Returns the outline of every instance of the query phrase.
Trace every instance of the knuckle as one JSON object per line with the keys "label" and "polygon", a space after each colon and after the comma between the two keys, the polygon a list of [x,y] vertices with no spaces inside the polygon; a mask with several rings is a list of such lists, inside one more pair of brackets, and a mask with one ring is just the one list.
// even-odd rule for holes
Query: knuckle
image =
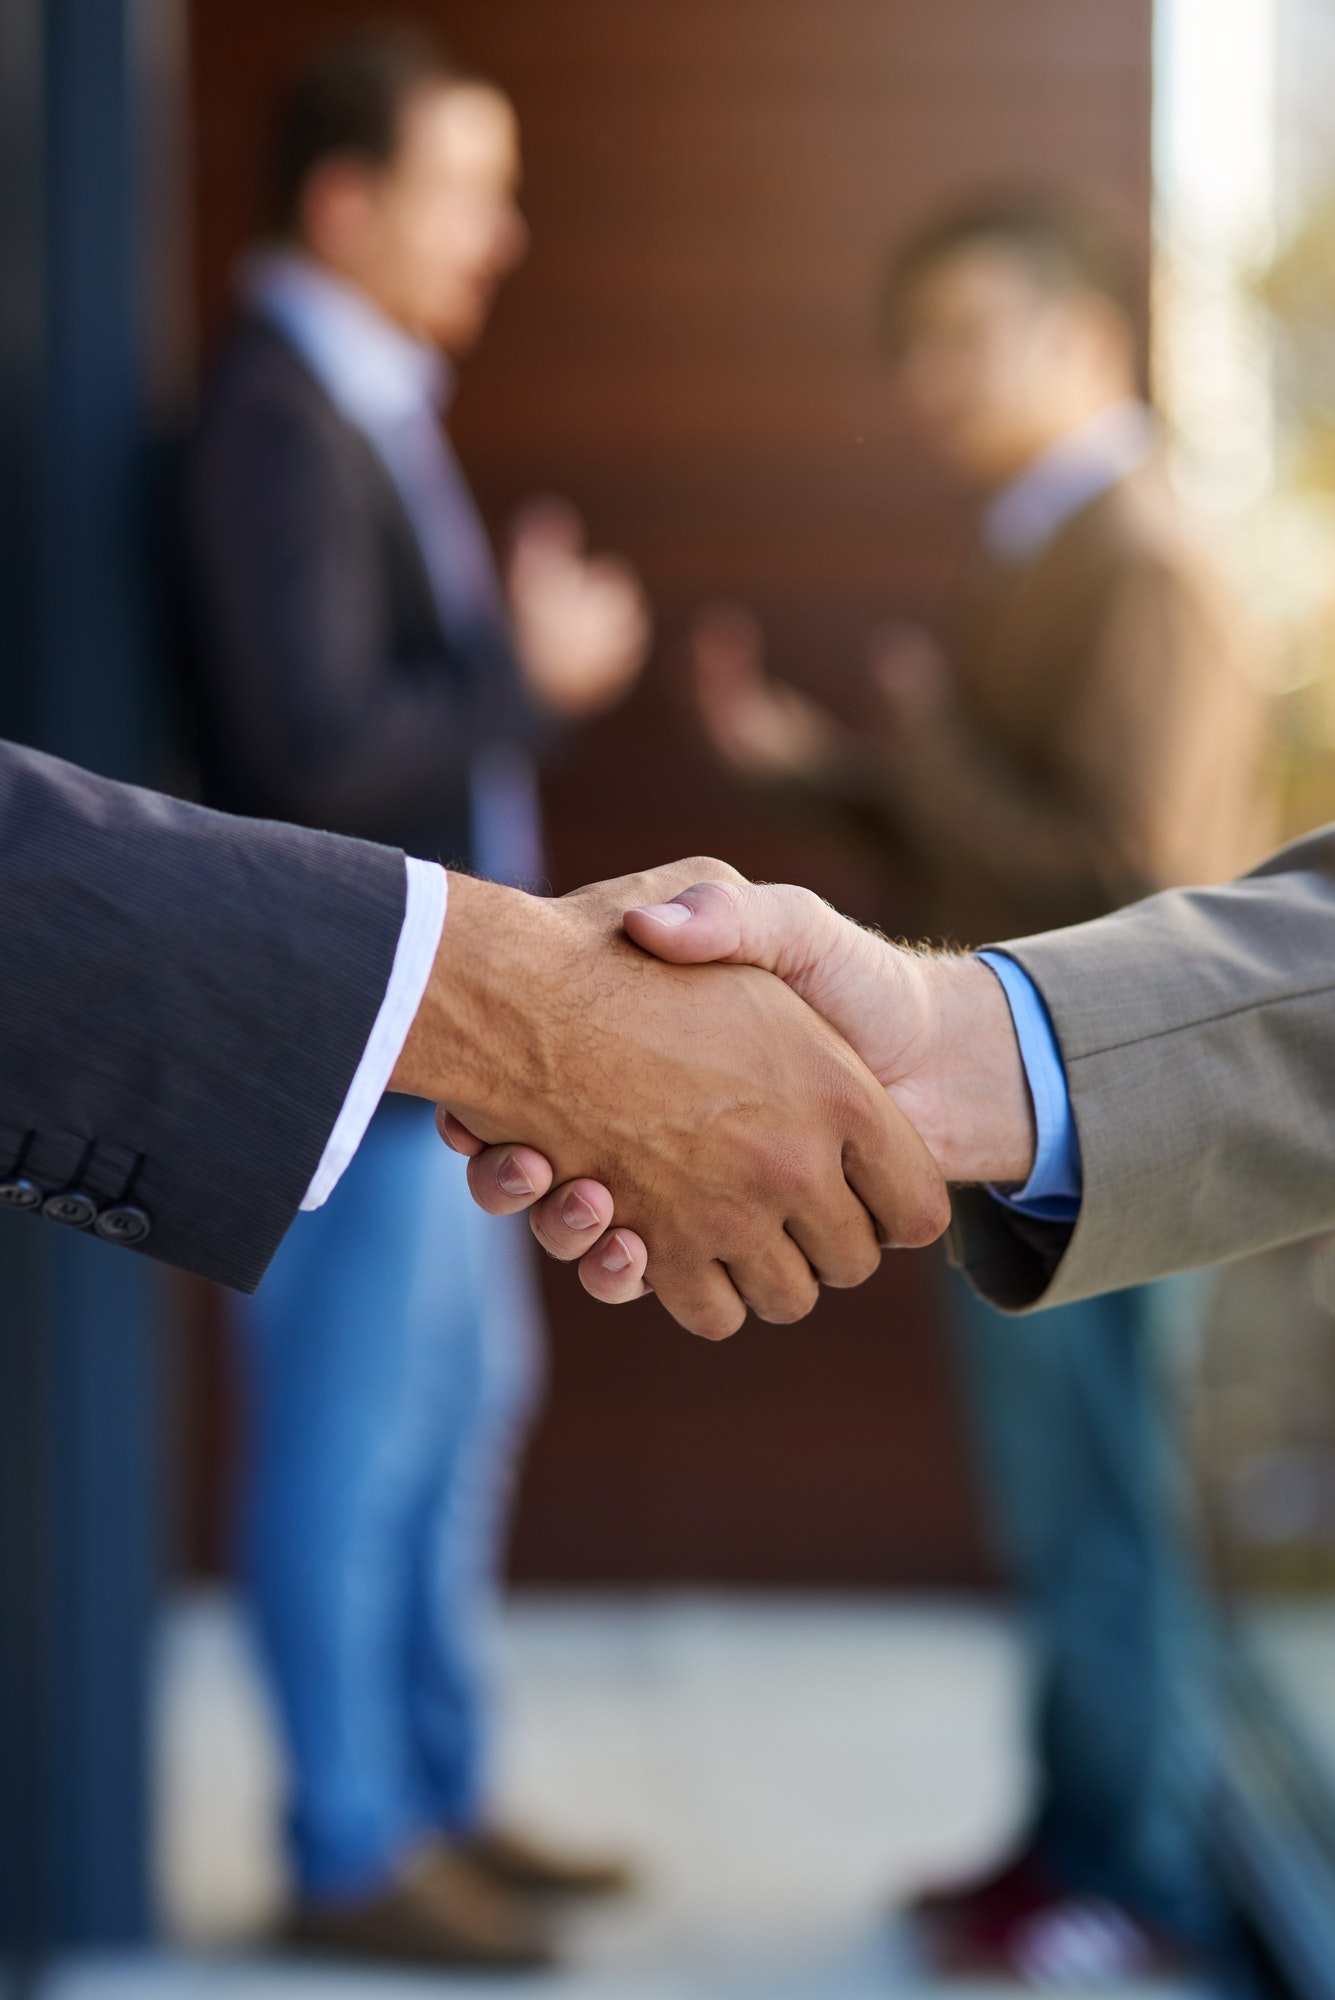
{"label": "knuckle", "polygon": [[818,1302],[820,1288],[814,1283],[800,1290],[795,1289],[768,1301],[764,1310],[757,1309],[757,1316],[767,1323],[785,1325],[795,1323],[808,1316]]}
{"label": "knuckle", "polygon": [[737,885],[745,885],[746,877],[731,864],[712,856],[696,855],[685,859],[680,866],[693,872],[693,881]]}
{"label": "knuckle", "polygon": [[821,1200],[828,1177],[814,1152],[803,1151],[789,1145],[771,1145],[764,1149],[756,1165],[749,1201],[738,1221],[753,1226],[757,1210],[769,1210],[777,1206],[789,1213],[801,1213]]}
{"label": "knuckle", "polygon": [[833,1289],[856,1289],[873,1277],[880,1267],[881,1251],[879,1244],[871,1244],[847,1249],[840,1255],[837,1265],[823,1281]]}
{"label": "knuckle", "polygon": [[704,1340],[714,1343],[726,1341],[738,1332],[746,1319],[746,1308],[740,1305],[736,1307],[710,1307],[693,1314],[688,1324],[690,1330]]}
{"label": "knuckle", "polygon": [[808,918],[826,907],[822,898],[807,886],[792,884],[781,884],[774,887],[770,892],[779,906],[781,914],[790,919]]}
{"label": "knuckle", "polygon": [[881,1265],[882,1257],[880,1246],[873,1241],[867,1245],[865,1250],[857,1262],[852,1282],[855,1287],[867,1282],[876,1275]]}
{"label": "knuckle", "polygon": [[951,1204],[948,1190],[943,1184],[919,1197],[899,1219],[898,1238],[904,1247],[918,1248],[933,1244],[944,1232],[951,1221]]}

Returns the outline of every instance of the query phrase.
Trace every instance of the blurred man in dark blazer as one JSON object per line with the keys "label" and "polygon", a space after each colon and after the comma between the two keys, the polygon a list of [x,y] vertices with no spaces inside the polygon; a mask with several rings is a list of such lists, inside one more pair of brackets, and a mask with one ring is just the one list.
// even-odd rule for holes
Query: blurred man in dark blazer
{"label": "blurred man in dark blazer", "polygon": [[[931,934],[963,946],[1094,918],[1159,887],[1226,877],[1262,851],[1266,828],[1257,773],[1264,717],[1255,659],[1237,603],[1187,528],[1167,481],[1155,419],[1138,394],[1134,321],[1119,255],[1091,219],[1056,204],[1003,200],[942,220],[900,254],[887,301],[901,404],[937,463],[981,502],[981,545],[946,640],[906,627],[882,634],[867,663],[874,720],[858,734],[806,695],[765,677],[758,627],[737,608],[709,613],[695,633],[700,708],[719,752],[741,773],[788,781],[823,806],[849,813],[920,877]],[[1206,1628],[1178,1490],[1180,1477],[1161,1376],[1165,1334],[1186,1332],[1197,1313],[1191,1280],[1075,1303],[1011,1326],[961,1285],[953,1296],[988,1497],[1034,1616],[1039,1679],[1034,1728],[1040,1795],[1022,1848],[991,1878],[926,1900],[921,1911],[942,1963],[979,1970],[1061,1973],[1069,1950],[1083,1951],[1102,1977],[1151,1966],[1215,1932],[1221,1917],[1205,1851],[1214,1726]]]}
{"label": "blurred man in dark blazer", "polygon": [[[292,88],[277,131],[277,239],[244,265],[238,314],[207,375],[187,473],[187,577],[207,798],[225,808],[358,834],[529,885],[543,873],[532,754],[565,726],[624,696],[647,653],[649,622],[638,584],[624,565],[587,558],[577,516],[550,501],[520,518],[505,584],[442,424],[457,362],[481,335],[499,285],[525,252],[515,114],[507,99],[407,33],[382,30],[345,39],[317,54]],[[620,1870],[563,1857],[492,1823],[486,1628],[516,1447],[536,1389],[536,1304],[522,1231],[508,1260],[479,1260],[477,1216],[421,1105],[387,1100],[334,1198],[292,1232],[245,1321],[253,1413],[246,1528],[247,1577],[288,1734],[300,1935],[323,1946],[499,1965],[542,1962],[548,1950],[535,1896],[614,1890]],[[405,1869],[427,1888],[405,1907]]]}

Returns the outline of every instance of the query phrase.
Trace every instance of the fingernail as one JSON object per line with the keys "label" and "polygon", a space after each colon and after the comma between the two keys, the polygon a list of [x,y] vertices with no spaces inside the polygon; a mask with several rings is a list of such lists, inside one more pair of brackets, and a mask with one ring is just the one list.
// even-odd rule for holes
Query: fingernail
{"label": "fingernail", "polygon": [[679,902],[670,902],[659,905],[643,906],[638,913],[667,927],[677,927],[691,920],[695,913],[690,906]]}
{"label": "fingernail", "polygon": [[596,1224],[599,1218],[590,1203],[580,1194],[573,1192],[567,1196],[562,1206],[561,1217],[566,1226],[575,1231],[585,1231]]}
{"label": "fingernail", "polygon": [[601,1261],[604,1269],[609,1275],[619,1275],[630,1268],[633,1258],[618,1231],[610,1239],[602,1255]]}
{"label": "fingernail", "polygon": [[508,1195],[517,1196],[532,1195],[536,1188],[525,1170],[513,1156],[509,1156],[504,1163],[497,1171],[497,1184]]}

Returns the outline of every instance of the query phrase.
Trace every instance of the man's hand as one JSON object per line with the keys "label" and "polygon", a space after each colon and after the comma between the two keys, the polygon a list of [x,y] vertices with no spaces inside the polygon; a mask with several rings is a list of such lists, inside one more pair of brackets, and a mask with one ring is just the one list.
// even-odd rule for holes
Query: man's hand
{"label": "man's hand", "polygon": [[716,755],[739,775],[756,780],[815,779],[840,759],[844,730],[834,717],[805,694],[770,677],[764,665],[764,637],[758,621],[745,606],[721,601],[704,609],[695,620],[689,642],[694,690],[699,714]]}
{"label": "man's hand", "polygon": [[928,630],[909,621],[897,620],[883,625],[873,636],[868,649],[869,681],[875,698],[886,720],[894,725],[920,725],[938,715],[952,695],[951,669],[941,645]]}
{"label": "man's hand", "polygon": [[848,920],[812,892],[799,887],[727,882],[696,884],[665,904],[628,910],[625,932],[645,949],[677,965],[722,962],[760,966],[781,978],[844,1036],[914,1124],[949,1182],[1023,1182],[1032,1164],[1034,1141],[1032,1111],[1008,1005],[995,974],[971,955],[911,951]]}
{"label": "man's hand", "polygon": [[[1034,1143],[1032,1108],[1005,995],[991,970],[971,957],[908,951],[852,923],[805,888],[751,885],[737,879],[691,886],[666,903],[627,910],[624,928],[643,948],[680,965],[722,961],[760,966],[782,978],[849,1041],[919,1131],[948,1181],[1022,1182],[1030,1172]],[[579,1262],[584,1287],[605,1303],[622,1303],[643,1290],[644,1249],[627,1229],[605,1235],[612,1197],[601,1185],[551,1188],[551,1172],[542,1157],[526,1157],[523,1176],[533,1192],[518,1200],[507,1153],[481,1148],[468,1132],[452,1127],[446,1135],[458,1150],[471,1154],[469,1178],[476,1199],[493,1213],[531,1207],[534,1231],[552,1255]]]}
{"label": "man's hand", "polygon": [[653,634],[648,604],[638,578],[628,565],[612,557],[591,558],[586,550],[584,524],[575,510],[557,499],[532,503],[518,515],[513,531],[507,579],[517,645],[529,688],[550,710],[568,718],[584,718],[606,709],[629,693],[645,664]]}
{"label": "man's hand", "polygon": [[643,1239],[649,1283],[684,1326],[716,1339],[737,1330],[749,1304],[761,1318],[787,1322],[811,1309],[819,1284],[859,1284],[877,1266],[880,1244],[918,1245],[939,1236],[950,1215],[944,1183],[920,1139],[844,1041],[781,983],[752,968],[658,966],[621,935],[623,913],[637,904],[660,902],[720,865],[692,862],[547,901],[462,877],[452,877],[449,915],[432,980],[392,1081],[394,1087],[435,1099],[478,1140],[503,1147],[525,1178],[525,1143],[563,1184],[578,1176],[615,1191],[616,1239]]}

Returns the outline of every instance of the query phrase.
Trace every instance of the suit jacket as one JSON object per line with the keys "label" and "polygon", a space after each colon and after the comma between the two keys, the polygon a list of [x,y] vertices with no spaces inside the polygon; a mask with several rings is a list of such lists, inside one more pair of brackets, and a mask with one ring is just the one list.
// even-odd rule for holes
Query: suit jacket
{"label": "suit jacket", "polygon": [[953,644],[954,694],[945,709],[876,744],[870,761],[874,810],[924,882],[930,934],[962,944],[1083,921],[1167,886],[1229,877],[1258,859],[1272,840],[1257,778],[1265,715],[1246,626],[1229,591],[1183,527],[1160,465],[1154,462],[1122,479],[1071,517],[1034,559],[1016,564],[981,561],[964,596]]}
{"label": "suit jacket", "polygon": [[984,1295],[1003,1308],[1048,1306],[1303,1238],[1335,1226],[1335,826],[1288,846],[1242,880],[1224,887],[1165,894],[1090,924],[1005,946],[1037,983],[1050,1010],[1066,1066],[1084,1165],[1084,1200],[1074,1232],[1020,1221],[980,1190],[964,1190],[957,1199],[952,1253]]}
{"label": "suit jacket", "polygon": [[447,639],[418,541],[393,480],[371,443],[343,415],[285,337],[258,315],[239,318],[208,374],[185,469],[183,592],[205,797],[228,811],[293,820],[397,845],[423,857],[468,865],[470,838],[469,768],[477,752],[491,743],[536,741],[545,726],[522,689],[516,661],[504,633],[479,636],[467,656]]}
{"label": "suit jacket", "polygon": [[407,894],[402,853],[289,826],[244,822],[102,779],[30,750],[0,743],[0,933],[3,937],[4,1032],[0,1035],[0,1204],[91,1232],[247,1291],[255,1287],[303,1199],[357,1068],[389,982]]}

